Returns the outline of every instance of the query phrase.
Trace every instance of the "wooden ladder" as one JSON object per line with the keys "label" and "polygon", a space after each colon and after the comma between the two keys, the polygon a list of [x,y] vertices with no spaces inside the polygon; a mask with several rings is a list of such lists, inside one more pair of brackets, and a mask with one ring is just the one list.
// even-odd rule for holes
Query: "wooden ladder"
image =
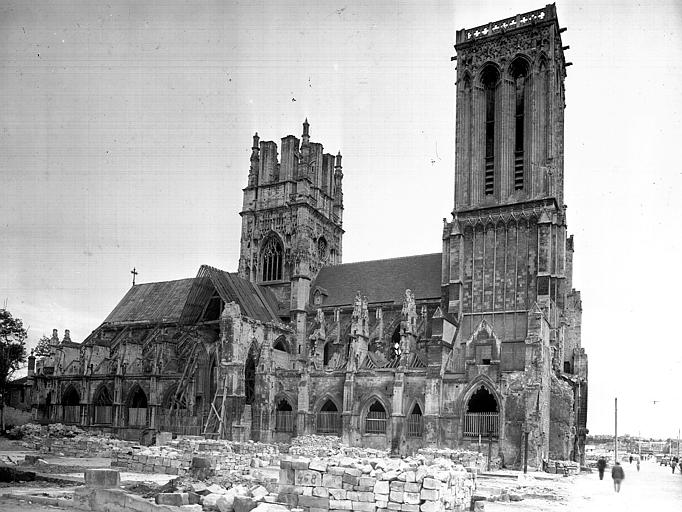
{"label": "wooden ladder", "polygon": [[220,439],[224,438],[224,421],[227,383],[228,376],[226,374],[223,381],[223,386],[218,386],[215,394],[211,403],[211,408],[209,412],[209,416],[204,429],[203,435],[210,438]]}

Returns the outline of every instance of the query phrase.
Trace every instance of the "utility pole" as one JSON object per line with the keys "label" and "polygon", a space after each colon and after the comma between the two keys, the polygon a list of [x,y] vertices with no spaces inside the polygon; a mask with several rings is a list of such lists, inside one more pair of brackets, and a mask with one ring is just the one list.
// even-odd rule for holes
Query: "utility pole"
{"label": "utility pole", "polygon": [[524,468],[523,473],[525,474],[527,473],[528,459],[528,444],[529,432],[527,431],[523,433],[525,434],[524,446]]}
{"label": "utility pole", "polygon": [[615,431],[614,448],[615,454],[614,459],[615,457],[614,463],[619,461],[618,460],[618,432],[617,428],[618,424],[617,413],[617,396],[615,399]]}

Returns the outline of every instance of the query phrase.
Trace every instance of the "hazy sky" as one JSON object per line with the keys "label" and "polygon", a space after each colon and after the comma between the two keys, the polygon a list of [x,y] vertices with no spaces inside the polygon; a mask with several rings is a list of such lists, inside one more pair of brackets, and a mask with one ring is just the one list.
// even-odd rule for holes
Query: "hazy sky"
{"label": "hazy sky", "polygon": [[[276,141],[289,133],[300,137],[303,118],[309,118],[312,140],[344,155],[345,229],[343,259],[348,262],[441,251],[442,217],[449,217],[453,206],[454,166],[454,31],[543,7],[541,1],[460,1],[266,2],[0,1],[0,300],[30,327],[31,344],[54,328],[71,330],[73,340],[81,341],[103,320],[130,287],[132,267],[139,269],[138,283],[193,277],[201,264],[237,270],[242,189],[246,185],[252,134]],[[565,161],[569,232],[575,234],[576,253],[574,283],[583,296],[583,346],[588,350],[590,386],[588,426],[594,434],[613,430],[613,397],[619,397],[619,431],[669,437],[682,426],[682,343],[676,321],[680,289],[682,184],[678,151],[682,139],[681,4],[674,1],[587,1],[557,4],[568,61]]]}

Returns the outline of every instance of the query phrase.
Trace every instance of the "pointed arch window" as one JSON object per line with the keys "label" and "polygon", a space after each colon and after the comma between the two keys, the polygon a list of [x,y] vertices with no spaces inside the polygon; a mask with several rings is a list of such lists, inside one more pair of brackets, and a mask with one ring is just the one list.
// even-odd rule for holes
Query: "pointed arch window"
{"label": "pointed arch window", "polygon": [[365,433],[370,434],[385,434],[387,425],[387,414],[385,408],[378,400],[375,400],[369,407],[365,420]]}
{"label": "pointed arch window", "polygon": [[499,74],[493,66],[488,66],[483,72],[481,77],[485,98],[485,125],[484,168],[484,191],[485,195],[493,195],[495,190],[495,109],[496,111],[495,99],[497,84],[499,80]]}
{"label": "pointed arch window", "polygon": [[332,352],[332,345],[331,341],[329,341],[324,345],[323,354],[323,367],[327,367],[330,361]]}
{"label": "pointed arch window", "polygon": [[401,353],[402,355],[401,340],[400,325],[398,325],[395,330],[391,338],[391,352],[390,354],[392,360],[400,359]]}
{"label": "pointed arch window", "polygon": [[113,402],[108,389],[105,385],[99,388],[94,400],[94,424],[112,424],[112,408]]}
{"label": "pointed arch window", "polygon": [[130,395],[128,403],[128,426],[145,426],[147,423],[147,397],[144,391],[138,386],[137,386]]}
{"label": "pointed arch window", "polygon": [[277,238],[276,236],[271,236],[266,241],[261,252],[261,272],[262,281],[277,281],[283,279],[283,250],[281,242]]}
{"label": "pointed arch window", "polygon": [[286,399],[283,399],[278,402],[275,413],[275,430],[279,432],[293,432],[293,411],[291,406]]}
{"label": "pointed arch window", "polygon": [[336,405],[331,399],[328,399],[323,405],[318,413],[317,418],[316,432],[319,434],[339,434],[341,431],[341,416]]}
{"label": "pointed arch window", "polygon": [[71,386],[64,394],[62,398],[62,419],[64,423],[80,423],[80,398],[79,394],[75,388]]}
{"label": "pointed arch window", "polygon": [[423,418],[422,411],[419,405],[416,402],[413,408],[408,417],[407,432],[407,437],[422,437],[423,433]]}
{"label": "pointed arch window", "polygon": [[514,82],[515,98],[515,111],[514,176],[514,190],[523,190],[524,186],[525,172],[525,160],[524,149],[525,135],[524,131],[525,121],[525,91],[527,83],[528,69],[528,65],[524,60],[519,58],[512,64],[511,73]]}
{"label": "pointed arch window", "polygon": [[256,366],[254,358],[252,354],[249,354],[245,366],[245,383],[244,387],[245,391],[245,404],[249,405],[253,404],[255,396],[255,388]]}

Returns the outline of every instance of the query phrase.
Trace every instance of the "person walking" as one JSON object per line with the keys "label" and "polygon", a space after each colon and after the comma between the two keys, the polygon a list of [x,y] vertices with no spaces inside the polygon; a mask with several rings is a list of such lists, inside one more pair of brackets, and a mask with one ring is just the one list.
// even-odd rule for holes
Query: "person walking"
{"label": "person walking", "polygon": [[677,462],[673,459],[671,462],[672,472],[674,475],[675,471],[677,465]]}
{"label": "person walking", "polygon": [[621,482],[625,477],[624,472],[622,467],[618,461],[616,461],[612,469],[612,477],[614,484],[614,490],[618,493],[620,492]]}
{"label": "person walking", "polygon": [[636,463],[638,473],[640,470],[640,460],[638,459]]}
{"label": "person walking", "polygon": [[631,454],[629,457],[629,462],[631,465],[633,461],[633,457]]}
{"label": "person walking", "polygon": [[599,475],[599,480],[603,480],[605,470],[606,466],[606,461],[604,457],[600,457],[597,463],[597,467]]}

